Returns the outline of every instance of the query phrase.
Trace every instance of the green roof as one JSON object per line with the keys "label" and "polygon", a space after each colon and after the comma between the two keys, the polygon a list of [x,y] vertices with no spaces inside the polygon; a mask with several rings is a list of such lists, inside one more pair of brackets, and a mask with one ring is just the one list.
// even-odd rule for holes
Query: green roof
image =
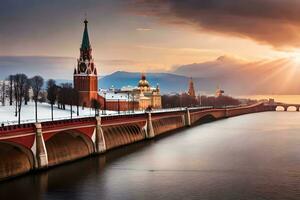
{"label": "green roof", "polygon": [[81,48],[82,49],[90,49],[91,47],[89,39],[88,31],[87,26],[88,21],[86,20],[84,21],[85,25],[82,41]]}

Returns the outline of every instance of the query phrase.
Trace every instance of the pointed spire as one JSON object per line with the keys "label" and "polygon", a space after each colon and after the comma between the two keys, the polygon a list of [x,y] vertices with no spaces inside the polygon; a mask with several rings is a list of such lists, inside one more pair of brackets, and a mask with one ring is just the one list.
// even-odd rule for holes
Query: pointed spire
{"label": "pointed spire", "polygon": [[88,30],[87,26],[88,22],[86,18],[84,21],[85,26],[84,29],[84,31],[82,40],[81,49],[83,50],[87,50],[91,48],[90,42],[89,39]]}
{"label": "pointed spire", "polygon": [[141,80],[146,80],[146,78],[145,73],[142,73],[141,76]]}
{"label": "pointed spire", "polygon": [[195,96],[195,92],[193,80],[191,76],[189,84],[188,95],[195,98],[196,94]]}

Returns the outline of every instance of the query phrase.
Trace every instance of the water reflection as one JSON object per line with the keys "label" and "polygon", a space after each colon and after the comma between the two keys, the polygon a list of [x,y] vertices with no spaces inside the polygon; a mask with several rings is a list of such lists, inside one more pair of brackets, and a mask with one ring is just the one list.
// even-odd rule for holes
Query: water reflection
{"label": "water reflection", "polygon": [[0,184],[0,195],[1,199],[111,199],[258,199],[300,199],[300,133],[300,113],[294,112],[268,112],[248,115],[222,120],[183,130],[177,133],[155,140],[139,143],[112,151],[102,156],[96,156],[45,171],[25,176]]}

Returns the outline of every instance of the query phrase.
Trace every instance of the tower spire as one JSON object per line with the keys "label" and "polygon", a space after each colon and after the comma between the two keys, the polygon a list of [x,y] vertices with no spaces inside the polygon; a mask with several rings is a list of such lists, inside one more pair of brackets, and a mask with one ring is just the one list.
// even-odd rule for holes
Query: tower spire
{"label": "tower spire", "polygon": [[85,17],[84,23],[85,25],[83,35],[81,47],[81,50],[89,50],[91,47],[89,39],[87,24],[88,24],[88,21]]}
{"label": "tower spire", "polygon": [[85,60],[91,60],[92,58],[92,49],[90,43],[88,32],[87,23],[88,25],[88,21],[85,17],[84,24],[85,24],[84,26],[84,30],[83,34],[82,41],[80,49],[80,59]]}
{"label": "tower spire", "polygon": [[188,95],[194,98],[196,97],[194,86],[194,83],[192,78],[191,76],[189,83]]}

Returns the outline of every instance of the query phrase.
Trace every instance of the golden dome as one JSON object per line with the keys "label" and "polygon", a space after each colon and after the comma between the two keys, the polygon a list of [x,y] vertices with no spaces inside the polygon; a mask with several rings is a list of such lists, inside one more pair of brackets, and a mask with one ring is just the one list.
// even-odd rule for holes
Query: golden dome
{"label": "golden dome", "polygon": [[138,87],[150,87],[150,86],[147,80],[146,81],[146,76],[143,74],[142,73],[141,79],[138,84]]}

